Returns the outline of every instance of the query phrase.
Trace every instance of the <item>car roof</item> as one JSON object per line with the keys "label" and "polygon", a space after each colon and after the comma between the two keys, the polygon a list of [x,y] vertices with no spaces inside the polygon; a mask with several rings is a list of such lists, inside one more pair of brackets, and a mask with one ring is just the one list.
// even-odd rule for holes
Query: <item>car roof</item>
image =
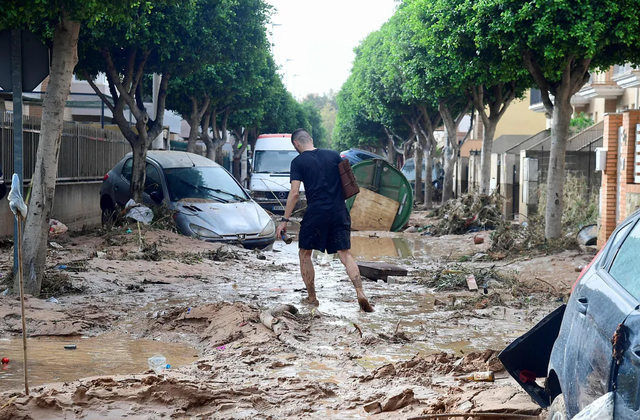
{"label": "car roof", "polygon": [[207,158],[197,154],[180,151],[154,151],[147,151],[147,158],[151,159],[158,163],[161,167],[166,168],[202,167],[221,167],[219,164]]}
{"label": "car roof", "polygon": [[380,157],[383,158],[383,157],[379,155],[372,152],[361,149],[355,148],[349,148],[351,149],[342,152],[340,153],[353,152],[357,152],[366,154],[372,156]]}

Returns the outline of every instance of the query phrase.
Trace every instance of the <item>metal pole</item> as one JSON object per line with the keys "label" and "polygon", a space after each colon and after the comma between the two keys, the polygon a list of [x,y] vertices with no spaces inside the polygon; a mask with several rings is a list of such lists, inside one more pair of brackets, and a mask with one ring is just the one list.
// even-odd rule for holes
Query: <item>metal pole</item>
{"label": "metal pole", "polygon": [[16,220],[18,220],[18,240],[17,245],[13,247],[18,250],[19,260],[18,269],[18,273],[20,288],[21,314],[22,331],[23,341],[23,357],[25,394],[29,397],[27,358],[27,335],[25,311],[24,285],[22,267],[22,216],[16,214]]}
{"label": "metal pole", "polygon": [[[14,139],[13,172],[19,176],[19,193],[23,195],[23,115],[22,104],[22,67],[21,44],[21,30],[11,29],[11,36],[12,60],[12,79],[13,115],[14,119],[13,128]],[[18,273],[19,255],[19,246],[14,246],[14,273]],[[17,217],[14,223],[14,244],[18,244],[19,226],[20,222]]]}
{"label": "metal pole", "polygon": [[100,118],[101,128],[104,129],[105,108],[104,101],[101,100],[101,113]]}

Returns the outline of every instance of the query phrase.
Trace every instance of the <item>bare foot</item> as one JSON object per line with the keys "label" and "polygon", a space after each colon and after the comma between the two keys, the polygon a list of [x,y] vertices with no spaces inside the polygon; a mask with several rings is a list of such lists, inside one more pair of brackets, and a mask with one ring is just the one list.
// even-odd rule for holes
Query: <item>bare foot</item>
{"label": "bare foot", "polygon": [[358,297],[358,302],[361,309],[365,312],[374,312],[374,310],[373,308],[368,301],[366,297]]}
{"label": "bare foot", "polygon": [[301,301],[302,304],[305,304],[315,306],[319,306],[319,301],[316,299],[310,300],[312,299],[306,298],[302,298]]}

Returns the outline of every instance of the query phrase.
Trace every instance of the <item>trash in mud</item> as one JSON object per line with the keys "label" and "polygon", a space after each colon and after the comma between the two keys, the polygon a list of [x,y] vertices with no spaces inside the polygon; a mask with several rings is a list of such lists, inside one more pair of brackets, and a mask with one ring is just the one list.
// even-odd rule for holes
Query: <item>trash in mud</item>
{"label": "trash in mud", "polygon": [[54,219],[50,219],[49,224],[49,235],[52,236],[57,236],[62,234],[68,231],[68,227],[64,224],[59,221]]}
{"label": "trash in mud", "polygon": [[126,216],[132,219],[145,225],[147,225],[151,223],[153,219],[153,211],[149,208],[141,204],[136,203],[132,198],[127,203],[125,207]]}
{"label": "trash in mud", "polygon": [[47,299],[46,298],[46,302],[49,302],[58,304],[60,303],[55,297],[51,297]]}
{"label": "trash in mud", "polygon": [[163,373],[170,368],[165,357],[161,355],[156,355],[148,358],[148,363],[149,369],[154,371],[157,374]]}
{"label": "trash in mud", "polygon": [[5,357],[3,359],[2,357],[1,363],[4,364],[9,364],[10,361],[9,358]]}
{"label": "trash in mud", "polygon": [[448,200],[437,212],[440,220],[433,226],[429,229],[429,233],[438,236],[452,234],[462,234],[470,231],[487,230],[494,229],[505,222],[501,211],[504,199],[503,197],[496,193],[490,195],[474,194],[468,194],[463,194],[460,198]]}
{"label": "trash in mud", "polygon": [[65,248],[56,242],[49,242],[49,246],[54,249],[59,250],[61,250]]}
{"label": "trash in mud", "polygon": [[484,238],[476,235],[475,237],[474,235],[474,244],[476,245],[483,244],[484,242]]}
{"label": "trash in mud", "polygon": [[66,350],[75,350],[77,349],[77,345],[76,344],[73,344],[69,345],[65,345],[64,348]]}
{"label": "trash in mud", "polygon": [[483,372],[474,372],[471,374],[460,377],[456,377],[457,380],[465,381],[484,382],[495,382],[495,376],[493,371],[485,371]]}

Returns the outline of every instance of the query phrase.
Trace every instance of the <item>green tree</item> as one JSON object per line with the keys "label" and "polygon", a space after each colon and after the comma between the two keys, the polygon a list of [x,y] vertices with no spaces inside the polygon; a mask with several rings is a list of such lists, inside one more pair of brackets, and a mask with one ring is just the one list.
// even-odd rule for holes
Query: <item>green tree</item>
{"label": "green tree", "polygon": [[[190,124],[190,133],[188,141],[188,151],[194,151],[199,133],[207,148],[207,156],[215,161],[219,156],[219,150],[228,139],[227,132],[228,118],[233,106],[244,103],[236,97],[257,97],[257,91],[265,82],[265,71],[275,73],[275,67],[267,61],[269,53],[265,25],[270,13],[271,8],[261,0],[244,0],[233,3],[229,12],[232,17],[228,24],[214,28],[218,42],[224,46],[210,62],[197,71],[171,82],[168,97],[168,108],[179,112]],[[253,103],[258,107],[260,101],[254,99]],[[270,73],[267,78],[274,78]]]}
{"label": "green tree", "polygon": [[[131,145],[133,152],[133,165],[130,195],[136,202],[141,202],[144,188],[146,152],[152,142],[162,131],[168,85],[171,78],[189,74],[218,57],[226,46],[220,39],[216,28],[222,25],[228,25],[233,17],[235,0],[173,0],[165,4],[155,4],[150,12],[137,8],[133,10],[131,22],[116,23],[100,19],[91,30],[83,31],[78,70],[89,82],[95,91],[112,112],[114,120]],[[150,115],[143,102],[143,75],[152,73],[160,75],[156,106]],[[106,72],[111,98],[102,93],[91,80],[100,72]],[[125,107],[131,111],[135,119],[135,127],[131,127],[125,116]]]}
{"label": "green tree", "polygon": [[[547,185],[548,195],[545,232],[547,238],[558,238],[562,233],[562,220],[566,149],[572,112],[571,99],[589,80],[591,70],[604,70],[615,64],[630,61],[638,64],[640,15],[637,1],[629,0],[576,1],[562,0],[551,2],[540,0],[523,1],[511,0],[486,0],[474,3],[475,15],[472,23],[477,29],[476,42],[481,50],[497,49],[507,56],[513,54],[521,56],[521,65],[528,70],[542,94],[543,102],[548,113],[553,116],[551,152]],[[514,71],[520,70],[514,66]]]}
{"label": "green tree", "polygon": [[505,54],[497,48],[482,48],[475,43],[476,33],[474,2],[470,0],[461,1],[453,0],[412,0],[405,3],[406,11],[416,35],[416,42],[428,52],[428,56],[436,58],[429,64],[430,72],[437,75],[451,87],[464,92],[470,98],[484,125],[481,158],[480,189],[482,193],[489,194],[490,169],[492,146],[498,123],[513,100],[522,97],[526,89],[532,86],[533,82],[529,74],[520,64],[520,57],[515,54]]}
{"label": "green tree", "polygon": [[[114,24],[128,20],[132,6],[146,12],[151,6],[153,2],[121,0],[102,1],[98,0],[59,0],[52,2],[37,0],[5,0],[0,3],[0,29],[28,29],[51,41],[52,50],[49,82],[43,104],[43,112],[40,137],[30,199],[30,204],[24,228],[22,269],[25,280],[25,292],[39,297],[46,259],[49,224],[54,202],[63,119],[63,112],[69,93],[73,73],[77,60],[78,39],[81,27],[91,27],[99,20],[108,21]],[[17,277],[14,283],[14,291],[19,289]]]}

